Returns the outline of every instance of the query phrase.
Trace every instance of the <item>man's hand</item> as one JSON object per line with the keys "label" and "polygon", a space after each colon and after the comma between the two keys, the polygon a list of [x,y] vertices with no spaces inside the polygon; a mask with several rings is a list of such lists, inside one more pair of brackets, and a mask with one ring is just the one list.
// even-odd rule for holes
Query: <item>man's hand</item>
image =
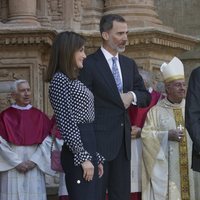
{"label": "man's hand", "polygon": [[88,160],[87,160],[80,165],[82,165],[83,173],[83,178],[87,181],[91,181],[93,179],[94,171],[94,167],[92,163]]}
{"label": "man's hand", "polygon": [[30,170],[34,168],[35,166],[36,168],[36,164],[33,162],[29,160],[25,161],[21,163],[15,167],[17,171],[21,173],[25,173]]}
{"label": "man's hand", "polygon": [[181,142],[180,141],[182,140],[183,136],[184,136],[183,131],[182,131],[179,129],[172,129],[168,131],[168,140],[173,141]]}
{"label": "man's hand", "polygon": [[140,138],[141,136],[141,128],[136,126],[132,126],[131,129],[132,127],[131,134],[131,138],[135,139],[136,138]]}
{"label": "man's hand", "polygon": [[28,168],[25,162],[23,162],[21,163],[15,167],[16,170],[21,173],[26,173],[28,170]]}
{"label": "man's hand", "polygon": [[31,170],[36,167],[36,164],[32,161],[28,160],[25,162],[28,169],[29,170]]}
{"label": "man's hand", "polygon": [[129,107],[133,100],[133,94],[132,96],[131,92],[127,92],[129,93],[121,93],[120,95],[125,108],[126,109]]}

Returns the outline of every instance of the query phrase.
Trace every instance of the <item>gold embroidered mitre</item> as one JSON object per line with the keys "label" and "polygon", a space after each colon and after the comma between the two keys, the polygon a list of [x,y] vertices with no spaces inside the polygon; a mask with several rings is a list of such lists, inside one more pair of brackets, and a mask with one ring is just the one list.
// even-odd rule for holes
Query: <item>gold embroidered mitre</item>
{"label": "gold embroidered mitre", "polygon": [[163,63],[160,68],[160,70],[163,76],[164,82],[167,83],[172,81],[181,79],[185,79],[184,76],[184,67],[182,62],[176,57],[175,57],[167,64],[168,63]]}

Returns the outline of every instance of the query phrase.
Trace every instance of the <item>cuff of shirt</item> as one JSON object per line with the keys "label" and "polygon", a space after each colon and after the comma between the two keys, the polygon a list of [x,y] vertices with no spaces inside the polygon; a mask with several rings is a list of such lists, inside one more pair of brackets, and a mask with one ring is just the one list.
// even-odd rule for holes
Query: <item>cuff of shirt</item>
{"label": "cuff of shirt", "polygon": [[102,165],[104,163],[105,159],[104,157],[97,152],[96,151],[97,162],[98,166],[101,162]]}
{"label": "cuff of shirt", "polygon": [[132,103],[133,105],[137,105],[137,98],[134,92],[132,91],[129,92],[133,95],[133,99]]}
{"label": "cuff of shirt", "polygon": [[81,151],[77,153],[74,154],[74,165],[77,166],[81,165],[81,164],[87,160],[91,160],[90,161],[92,160],[92,156],[86,151],[85,150]]}

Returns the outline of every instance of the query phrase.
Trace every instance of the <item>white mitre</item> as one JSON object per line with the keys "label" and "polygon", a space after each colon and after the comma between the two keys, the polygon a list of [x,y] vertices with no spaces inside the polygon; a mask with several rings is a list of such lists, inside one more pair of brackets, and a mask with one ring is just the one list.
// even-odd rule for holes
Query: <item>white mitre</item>
{"label": "white mitre", "polygon": [[165,83],[170,82],[175,80],[184,79],[185,79],[184,74],[184,67],[182,62],[176,57],[175,57],[167,64],[168,63],[163,63],[160,68],[161,74],[162,72],[163,78]]}

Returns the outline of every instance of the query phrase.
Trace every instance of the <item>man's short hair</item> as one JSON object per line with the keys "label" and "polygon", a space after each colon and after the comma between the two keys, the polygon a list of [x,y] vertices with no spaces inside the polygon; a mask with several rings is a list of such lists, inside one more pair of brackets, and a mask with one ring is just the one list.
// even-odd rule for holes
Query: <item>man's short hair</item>
{"label": "man's short hair", "polygon": [[100,23],[100,33],[103,34],[101,33],[106,32],[112,29],[113,25],[113,21],[125,23],[126,21],[122,16],[115,14],[107,14],[109,15],[105,15],[101,18]]}

